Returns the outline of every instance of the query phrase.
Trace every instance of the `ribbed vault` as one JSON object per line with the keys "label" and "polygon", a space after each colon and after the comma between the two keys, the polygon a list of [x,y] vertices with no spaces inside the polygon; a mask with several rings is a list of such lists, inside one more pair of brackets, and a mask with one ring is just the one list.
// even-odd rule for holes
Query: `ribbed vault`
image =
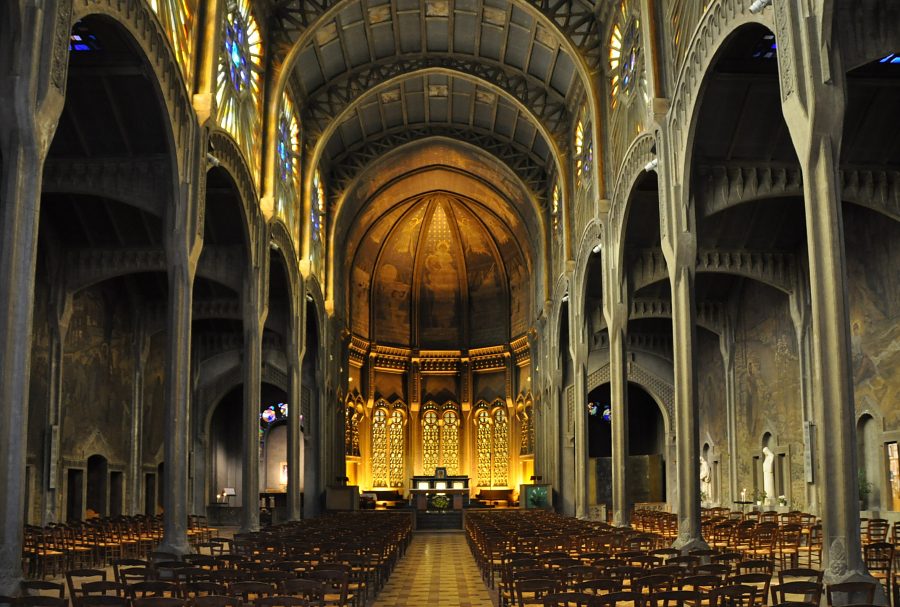
{"label": "ribbed vault", "polygon": [[509,216],[504,217],[482,202],[446,191],[431,191],[397,202],[379,214],[358,240],[347,243],[354,250],[351,255],[349,315],[351,332],[363,339],[381,344],[426,349],[466,349],[508,343],[510,338],[524,333],[529,319],[530,266],[519,242],[520,226],[508,226]]}

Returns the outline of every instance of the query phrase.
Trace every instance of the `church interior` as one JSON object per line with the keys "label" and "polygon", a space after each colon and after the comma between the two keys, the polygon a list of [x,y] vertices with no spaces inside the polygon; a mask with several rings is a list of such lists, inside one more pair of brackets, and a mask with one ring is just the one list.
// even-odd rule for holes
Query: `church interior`
{"label": "church interior", "polygon": [[182,607],[350,605],[618,606],[900,605],[900,3],[878,0],[2,0],[0,18],[0,458],[0,607]]}

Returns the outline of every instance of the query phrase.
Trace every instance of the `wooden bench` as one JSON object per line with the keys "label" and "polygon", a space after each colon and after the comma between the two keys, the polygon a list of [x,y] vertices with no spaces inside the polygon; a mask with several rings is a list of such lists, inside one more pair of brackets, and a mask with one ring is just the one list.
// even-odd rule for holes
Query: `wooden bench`
{"label": "wooden bench", "polygon": [[514,505],[512,498],[512,489],[482,489],[476,496],[476,500],[490,506],[497,507],[506,507]]}
{"label": "wooden bench", "polygon": [[392,508],[401,507],[406,505],[406,501],[398,490],[380,490],[368,492],[369,493],[376,493],[376,507],[381,507]]}

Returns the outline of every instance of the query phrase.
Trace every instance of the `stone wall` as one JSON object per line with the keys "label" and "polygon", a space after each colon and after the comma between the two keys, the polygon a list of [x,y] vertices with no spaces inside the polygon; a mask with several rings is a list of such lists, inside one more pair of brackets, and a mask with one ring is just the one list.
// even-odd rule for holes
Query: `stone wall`
{"label": "stone wall", "polygon": [[[761,464],[753,456],[761,457],[764,437],[767,433],[772,437],[768,444],[773,451],[785,450],[790,481],[785,483],[785,495],[798,508],[805,508],[805,483],[803,477],[802,407],[800,398],[800,365],[794,327],[790,316],[788,295],[757,282],[746,280],[739,301],[735,331],[735,365],[738,489],[747,488],[749,494],[753,494],[755,469]],[[761,476],[756,483],[762,489]]]}
{"label": "stone wall", "polygon": [[900,430],[900,320],[900,224],[868,210],[849,204],[844,206],[844,224],[846,241],[851,345],[856,409],[859,416],[867,411],[883,420],[885,431]]}

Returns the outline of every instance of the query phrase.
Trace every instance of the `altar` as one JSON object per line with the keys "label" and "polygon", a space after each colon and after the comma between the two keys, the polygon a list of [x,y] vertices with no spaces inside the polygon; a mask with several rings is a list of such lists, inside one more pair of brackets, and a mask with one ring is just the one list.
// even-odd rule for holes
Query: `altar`
{"label": "altar", "polygon": [[411,485],[410,494],[417,510],[428,510],[430,500],[437,495],[445,495],[449,497],[451,502],[450,507],[454,510],[460,510],[469,503],[469,476],[450,476],[439,474],[431,476],[413,476]]}

